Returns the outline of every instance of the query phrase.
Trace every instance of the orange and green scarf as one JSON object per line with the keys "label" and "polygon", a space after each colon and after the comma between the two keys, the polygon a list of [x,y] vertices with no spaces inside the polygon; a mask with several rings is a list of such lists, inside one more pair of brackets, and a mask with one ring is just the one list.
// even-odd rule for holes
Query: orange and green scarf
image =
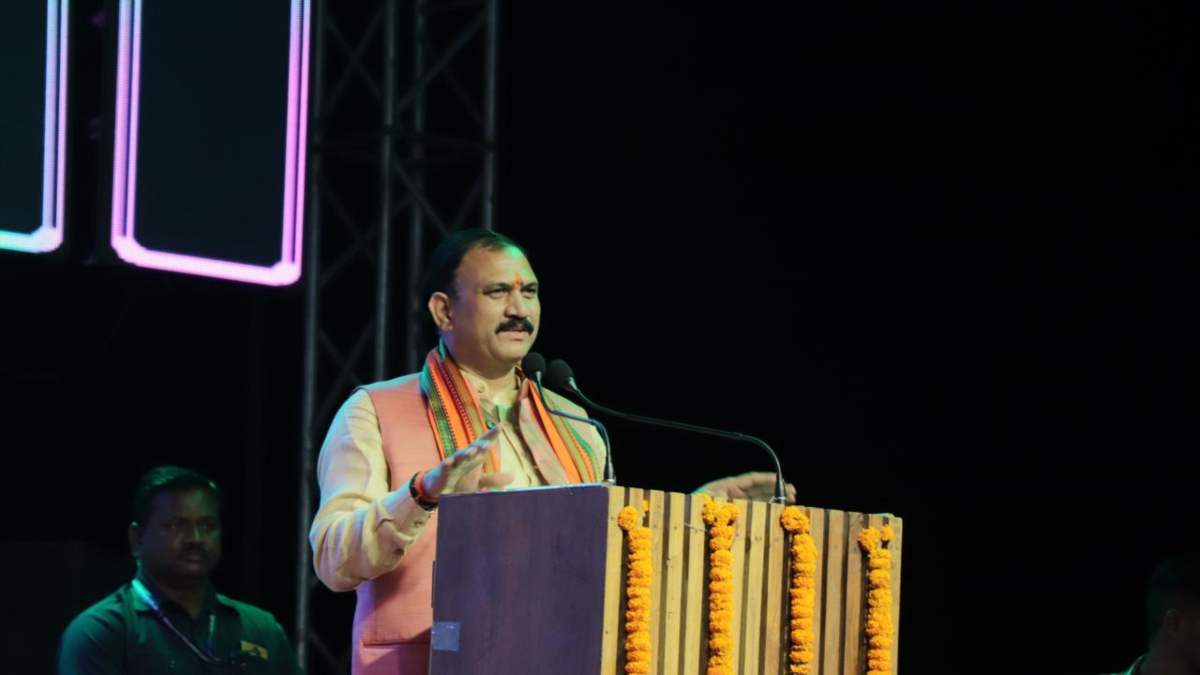
{"label": "orange and green scarf", "polygon": [[[427,413],[440,454],[444,458],[467,446],[488,429],[482,410],[458,367],[439,343],[439,347],[430,351],[420,376],[420,386],[425,398]],[[548,441],[571,483],[596,482],[598,473],[595,453],[574,428],[563,418],[549,413],[537,387],[530,387],[530,394],[540,430]],[[499,454],[494,449],[486,463],[486,473],[499,472]]]}

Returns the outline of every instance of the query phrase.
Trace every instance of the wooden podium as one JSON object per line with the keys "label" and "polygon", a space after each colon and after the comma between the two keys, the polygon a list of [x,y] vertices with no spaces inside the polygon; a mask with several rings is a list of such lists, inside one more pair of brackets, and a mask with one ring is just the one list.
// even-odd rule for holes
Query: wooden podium
{"label": "wooden podium", "polygon": [[[446,496],[440,506],[434,590],[430,672],[434,675],[617,675],[624,672],[625,539],[616,519],[623,506],[649,504],[646,522],[652,531],[653,575],[651,614],[652,672],[661,675],[704,673],[707,660],[706,539],[701,496],[593,484]],[[807,507],[817,552],[814,675],[862,675],[867,669],[863,618],[866,612],[866,558],[856,542],[862,528],[890,525],[895,534],[891,544],[892,617],[899,618],[902,524],[899,518]],[[733,546],[733,663],[738,674],[788,674],[788,536],[779,523],[783,506],[737,500],[740,510]],[[895,628],[891,664],[898,664],[898,624]]]}

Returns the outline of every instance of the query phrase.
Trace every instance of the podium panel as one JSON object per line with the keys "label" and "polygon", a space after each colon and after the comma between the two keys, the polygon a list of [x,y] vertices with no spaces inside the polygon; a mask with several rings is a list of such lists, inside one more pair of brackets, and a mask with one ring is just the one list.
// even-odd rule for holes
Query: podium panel
{"label": "podium panel", "polygon": [[[446,496],[440,505],[430,673],[439,675],[558,673],[616,675],[625,672],[625,583],[627,544],[616,519],[624,506],[648,507],[643,520],[652,532],[651,671],[660,675],[705,673],[708,659],[708,576],[710,565],[701,496],[594,484]],[[863,528],[891,527],[891,617],[899,618],[902,520],[892,517],[802,506],[807,511],[817,554],[815,581],[815,650],[810,672],[816,675],[861,675],[867,673],[867,558],[857,542]],[[732,670],[738,674],[779,675],[789,673],[789,536],[780,523],[782,505],[734,500],[739,509],[732,549]],[[894,673],[898,654],[898,624],[890,648]]]}

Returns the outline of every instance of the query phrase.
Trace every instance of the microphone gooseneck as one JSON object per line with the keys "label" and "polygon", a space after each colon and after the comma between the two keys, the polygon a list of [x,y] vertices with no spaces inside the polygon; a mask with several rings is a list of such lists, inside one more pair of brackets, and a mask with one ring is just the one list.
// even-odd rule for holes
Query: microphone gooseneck
{"label": "microphone gooseneck", "polygon": [[547,378],[548,386],[568,390],[576,394],[586,407],[605,414],[629,421],[724,438],[744,442],[748,442],[758,446],[768,453],[775,466],[775,494],[771,501],[780,504],[786,503],[786,496],[781,465],[777,454],[767,443],[756,437],[741,433],[617,411],[594,402],[585,395],[576,383],[573,372],[566,362],[556,358],[547,365]]}
{"label": "microphone gooseneck", "polygon": [[616,480],[612,459],[613,450],[606,427],[599,421],[587,417],[579,416],[557,409],[552,402],[546,395],[543,386],[543,376],[547,368],[545,359],[540,354],[530,351],[522,361],[522,370],[533,379],[548,412],[560,417],[593,426],[600,433],[606,448],[603,483],[615,484]]}

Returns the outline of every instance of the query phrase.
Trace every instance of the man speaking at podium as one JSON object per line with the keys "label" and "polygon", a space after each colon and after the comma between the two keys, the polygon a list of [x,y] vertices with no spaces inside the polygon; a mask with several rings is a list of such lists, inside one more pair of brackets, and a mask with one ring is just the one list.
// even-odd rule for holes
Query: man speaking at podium
{"label": "man speaking at podium", "polygon": [[[322,500],[309,534],[317,576],[333,591],[358,591],[353,634],[353,674],[427,674],[432,613],[432,571],[436,540],[436,509],[440,495],[492,489],[599,481],[607,449],[592,427],[549,414],[548,407],[582,417],[582,408],[550,391],[541,392],[518,367],[537,337],[541,314],[538,282],[522,247],[503,235],[483,229],[453,232],[434,252],[427,273],[428,308],[440,339],[420,372],[358,388],[336,413],[321,450],[317,468]],[[773,494],[774,474],[754,473],[710,482],[702,490],[715,496],[768,499]]]}

